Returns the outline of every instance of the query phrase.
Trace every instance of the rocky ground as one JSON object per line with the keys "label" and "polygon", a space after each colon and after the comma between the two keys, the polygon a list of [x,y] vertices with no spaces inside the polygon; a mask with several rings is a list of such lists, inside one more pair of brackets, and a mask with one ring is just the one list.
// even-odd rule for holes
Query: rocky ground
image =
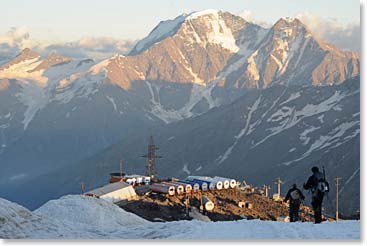
{"label": "rocky ground", "polygon": [[[210,191],[204,192],[203,194],[199,193],[192,194],[189,198],[191,208],[195,207],[200,209],[200,199],[201,195],[207,196],[215,205],[214,209],[206,214],[212,221],[226,221],[244,219],[244,218],[251,219],[270,220],[274,221],[280,218],[285,218],[288,214],[288,204],[281,201],[276,201],[256,192],[252,193],[248,193],[239,189],[228,189],[230,190]],[[119,206],[130,212],[132,212],[150,221],[166,221],[191,220],[192,217],[186,215],[186,210],[185,201],[187,197],[185,195],[177,196],[168,196],[151,192],[140,194],[137,199]],[[308,207],[302,205],[300,211],[300,217],[302,221],[312,221],[312,210]],[[246,202],[251,206],[239,207],[239,202]]]}

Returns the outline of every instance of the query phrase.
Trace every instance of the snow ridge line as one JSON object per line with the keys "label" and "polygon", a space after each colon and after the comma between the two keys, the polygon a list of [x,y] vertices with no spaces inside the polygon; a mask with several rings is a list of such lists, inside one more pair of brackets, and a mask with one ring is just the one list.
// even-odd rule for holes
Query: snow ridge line
{"label": "snow ridge line", "polygon": [[245,134],[248,130],[249,126],[252,116],[253,112],[255,112],[257,109],[261,101],[261,93],[260,96],[258,98],[251,107],[247,116],[245,127],[234,137],[236,139],[234,143],[228,148],[224,154],[218,157],[216,161],[217,161],[218,165],[222,164],[228,157],[232,152],[233,148],[238,144],[239,139],[241,139]]}

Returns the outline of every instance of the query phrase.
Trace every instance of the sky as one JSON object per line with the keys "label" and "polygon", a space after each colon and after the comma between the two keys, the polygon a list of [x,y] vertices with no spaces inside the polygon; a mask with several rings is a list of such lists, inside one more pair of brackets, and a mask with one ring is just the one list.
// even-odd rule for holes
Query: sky
{"label": "sky", "polygon": [[147,36],[152,29],[162,20],[172,19],[183,13],[189,13],[206,9],[214,9],[226,11],[239,15],[247,20],[264,26],[269,27],[282,17],[297,17],[307,26],[314,35],[320,39],[331,43],[342,49],[360,52],[360,5],[359,0],[223,0],[100,0],[64,0],[60,1],[42,0],[0,0],[0,7],[1,24],[0,29],[0,64],[19,53],[23,48],[30,48],[46,55],[50,52],[55,51],[65,56],[81,58],[90,57],[97,59],[104,59],[116,53],[125,54],[132,48],[136,41]]}
{"label": "sky", "polygon": [[254,0],[227,0],[223,1],[213,0],[132,0],[64,0],[60,1],[38,0],[1,0],[0,7],[1,24],[0,33],[5,33],[12,27],[26,27],[32,30],[32,37],[37,39],[67,41],[79,39],[88,36],[106,36],[125,39],[139,39],[145,37],[159,21],[173,18],[182,13],[206,9],[217,9],[229,11],[235,14],[239,14],[245,10],[250,11],[256,20],[260,20],[269,23],[273,23],[282,16],[294,16],[301,12],[308,12],[320,17],[331,20],[336,20],[342,24],[359,23],[360,16],[359,11],[360,5],[359,0]]}

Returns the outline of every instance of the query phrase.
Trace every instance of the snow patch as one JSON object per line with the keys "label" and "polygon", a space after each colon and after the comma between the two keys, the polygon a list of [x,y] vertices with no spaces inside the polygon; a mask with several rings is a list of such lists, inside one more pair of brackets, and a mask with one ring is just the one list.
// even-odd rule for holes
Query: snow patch
{"label": "snow patch", "polygon": [[188,164],[184,164],[182,171],[188,174],[189,176],[191,173],[188,168]]}
{"label": "snow patch", "polygon": [[281,105],[283,105],[300,97],[301,96],[300,92],[295,92],[297,93],[292,93],[288,99],[280,104]]}
{"label": "snow patch", "polygon": [[207,38],[209,43],[217,44],[226,49],[234,53],[238,52],[240,48],[236,45],[236,41],[233,35],[230,27],[228,27],[222,17],[220,16],[218,11],[214,10],[204,10],[206,11],[195,12],[190,15],[185,19],[189,21],[194,20],[200,17],[206,18],[206,24],[208,25],[208,29],[213,31],[207,33]]}
{"label": "snow patch", "polygon": [[318,127],[310,126],[312,127],[308,128],[301,133],[300,136],[299,135],[301,141],[303,145],[307,145],[309,143],[310,139],[310,137],[307,137],[308,134],[312,132],[321,128],[322,127]]}
{"label": "snow patch", "polygon": [[359,125],[359,121],[351,121],[353,122],[349,122],[343,123],[330,131],[326,136],[321,135],[318,139],[314,141],[310,147],[306,152],[302,154],[302,156],[294,160],[283,163],[285,165],[289,165],[292,163],[297,162],[309,156],[312,152],[324,149],[328,147],[331,149],[335,148],[350,140],[350,136],[343,137],[347,131],[358,125]]}
{"label": "snow patch", "polygon": [[106,96],[106,97],[111,103],[115,111],[117,112],[117,106],[113,98],[109,96]]}
{"label": "snow patch", "polygon": [[251,121],[252,115],[257,109],[261,101],[261,94],[256,101],[254,103],[249,110],[248,114],[243,117],[246,118],[246,122],[244,127],[235,137],[234,135],[235,140],[233,144],[225,151],[225,153],[217,158],[217,163],[220,164],[224,162],[229,156],[232,152],[233,148],[238,144],[239,139],[241,139],[246,133],[248,131],[249,125]]}
{"label": "snow patch", "polygon": [[134,49],[136,52],[140,52],[150,45],[156,42],[157,41],[169,36],[173,34],[173,32],[181,23],[185,21],[186,17],[184,15],[180,15],[173,20],[169,20],[160,22],[151,32],[149,35],[137,43]]}
{"label": "snow patch", "polygon": [[[151,113],[161,120],[167,124],[173,122],[183,119],[183,116],[178,112],[174,110],[167,110],[160,104],[159,99],[159,95],[156,100],[155,96],[154,91],[153,86],[149,81],[145,81],[145,82],[148,87],[151,97],[152,106]],[[155,87],[158,91],[160,89],[156,87]]]}

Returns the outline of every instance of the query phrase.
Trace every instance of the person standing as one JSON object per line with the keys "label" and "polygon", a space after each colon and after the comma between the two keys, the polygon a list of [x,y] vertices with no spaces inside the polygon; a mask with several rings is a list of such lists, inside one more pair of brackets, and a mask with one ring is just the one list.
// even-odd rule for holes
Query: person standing
{"label": "person standing", "polygon": [[295,222],[299,220],[299,209],[302,202],[305,198],[303,194],[300,189],[299,190],[296,184],[293,184],[291,189],[288,191],[284,200],[284,202],[287,202],[289,199],[289,212],[290,222]]}
{"label": "person standing", "polygon": [[318,167],[314,166],[311,170],[313,174],[308,178],[307,182],[303,184],[304,189],[309,190],[311,191],[312,195],[312,199],[311,204],[314,211],[314,215],[315,223],[318,224],[322,222],[322,204],[325,192],[329,192],[329,186],[326,180],[325,179],[325,174],[324,174],[320,172]]}

